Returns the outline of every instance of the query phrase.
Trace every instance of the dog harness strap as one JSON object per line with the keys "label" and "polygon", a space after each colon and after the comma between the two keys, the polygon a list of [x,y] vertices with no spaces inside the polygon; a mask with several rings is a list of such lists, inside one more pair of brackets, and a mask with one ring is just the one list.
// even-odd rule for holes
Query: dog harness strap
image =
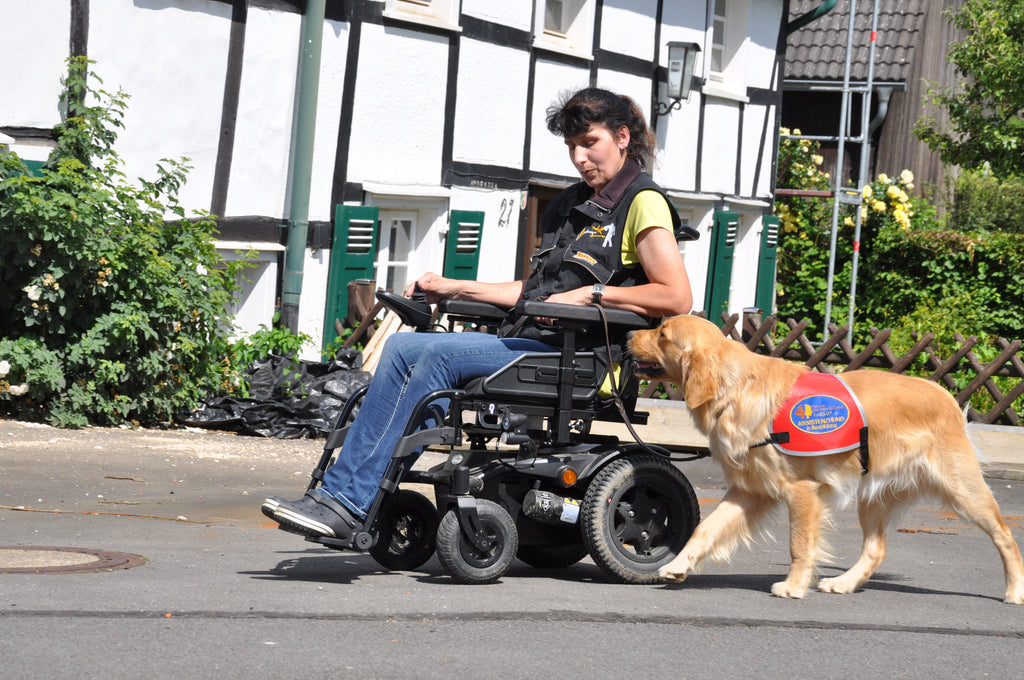
{"label": "dog harness strap", "polygon": [[860,458],[862,469],[862,476],[868,474],[869,455],[868,442],[868,428],[866,425],[860,429]]}

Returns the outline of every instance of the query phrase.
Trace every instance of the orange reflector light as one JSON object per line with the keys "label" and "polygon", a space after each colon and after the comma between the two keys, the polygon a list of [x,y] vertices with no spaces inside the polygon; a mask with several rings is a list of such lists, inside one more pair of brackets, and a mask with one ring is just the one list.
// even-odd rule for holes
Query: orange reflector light
{"label": "orange reflector light", "polygon": [[562,468],[560,476],[562,484],[567,487],[573,486],[576,482],[578,478],[577,472],[571,467]]}

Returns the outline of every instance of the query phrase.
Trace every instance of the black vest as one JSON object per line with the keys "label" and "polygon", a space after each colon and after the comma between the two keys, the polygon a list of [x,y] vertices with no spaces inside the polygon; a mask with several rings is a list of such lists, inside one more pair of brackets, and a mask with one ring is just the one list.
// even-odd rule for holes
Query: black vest
{"label": "black vest", "polygon": [[[524,284],[522,298],[526,300],[543,299],[553,294],[599,283],[615,286],[630,286],[648,283],[647,277],[640,263],[628,266],[622,263],[621,252],[623,233],[629,210],[637,194],[644,190],[657,190],[670,206],[673,233],[680,227],[680,220],[664,192],[633,160],[627,160],[626,164],[598,196],[592,196],[592,189],[582,182],[572,185],[561,193],[547,208],[542,219],[542,239],[540,249],[532,259],[534,270]],[[554,329],[528,322],[517,327],[511,317],[502,325],[501,334],[536,339],[554,345],[561,344],[561,333]],[[603,346],[605,342],[603,330],[596,328],[578,338],[579,348]],[[613,350],[624,342],[624,337],[611,337]],[[651,319],[651,326],[656,325],[657,320]]]}

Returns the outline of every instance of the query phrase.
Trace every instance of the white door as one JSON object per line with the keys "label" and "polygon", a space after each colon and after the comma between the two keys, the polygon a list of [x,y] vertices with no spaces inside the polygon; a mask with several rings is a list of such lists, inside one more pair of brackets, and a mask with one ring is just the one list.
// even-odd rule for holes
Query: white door
{"label": "white door", "polygon": [[410,257],[419,240],[417,231],[418,223],[418,213],[413,211],[388,211],[382,210],[380,214],[381,229],[377,263],[376,279],[379,286],[398,293],[402,293],[409,282]]}

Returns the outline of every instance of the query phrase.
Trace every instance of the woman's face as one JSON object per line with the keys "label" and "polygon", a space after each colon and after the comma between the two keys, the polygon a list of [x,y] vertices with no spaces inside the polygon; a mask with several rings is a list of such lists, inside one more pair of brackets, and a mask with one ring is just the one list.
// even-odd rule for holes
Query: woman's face
{"label": "woman's face", "polygon": [[629,144],[630,136],[628,128],[624,125],[614,132],[605,125],[591,124],[586,132],[565,139],[571,159],[585,183],[598,193],[618,174],[626,160],[626,150]]}

